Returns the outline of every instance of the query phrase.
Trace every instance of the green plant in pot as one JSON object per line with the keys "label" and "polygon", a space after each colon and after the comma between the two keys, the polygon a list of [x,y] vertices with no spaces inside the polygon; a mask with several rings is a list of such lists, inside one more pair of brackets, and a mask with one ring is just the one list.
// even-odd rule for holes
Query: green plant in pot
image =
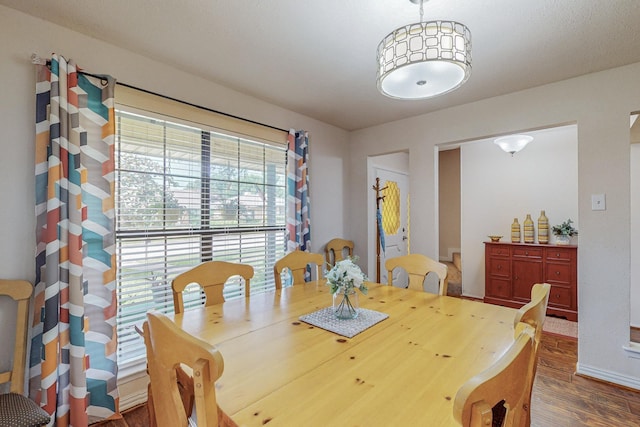
{"label": "green plant in pot", "polygon": [[573,222],[571,219],[567,219],[567,220],[560,224],[552,227],[552,232],[556,237],[556,244],[561,245],[566,245],[570,244],[571,237],[578,235],[578,230],[572,226]]}

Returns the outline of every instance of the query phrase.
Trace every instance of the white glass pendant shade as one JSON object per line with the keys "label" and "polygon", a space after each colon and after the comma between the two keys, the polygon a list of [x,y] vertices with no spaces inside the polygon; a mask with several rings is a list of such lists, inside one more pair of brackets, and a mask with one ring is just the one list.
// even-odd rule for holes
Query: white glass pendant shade
{"label": "white glass pendant shade", "polygon": [[522,150],[527,144],[533,140],[533,137],[526,135],[511,135],[499,138],[498,138],[493,142],[500,147],[505,152],[513,154],[518,152]]}
{"label": "white glass pendant shade", "polygon": [[425,99],[449,92],[459,87],[469,78],[471,71],[471,35],[469,29],[462,24],[452,21],[431,21],[413,24],[398,28],[382,40],[378,47],[377,54],[378,69],[377,78],[378,89],[386,96],[399,99]]}

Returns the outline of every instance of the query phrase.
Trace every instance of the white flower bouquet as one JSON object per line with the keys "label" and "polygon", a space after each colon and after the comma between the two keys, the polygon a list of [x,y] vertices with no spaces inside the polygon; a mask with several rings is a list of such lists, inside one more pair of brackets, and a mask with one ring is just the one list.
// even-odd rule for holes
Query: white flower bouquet
{"label": "white flower bouquet", "polygon": [[337,292],[349,294],[353,289],[359,289],[362,293],[366,295],[368,289],[364,282],[368,280],[366,276],[355,262],[358,259],[349,257],[343,260],[336,262],[334,266],[327,272],[325,272],[325,277],[330,288],[330,292],[335,295]]}

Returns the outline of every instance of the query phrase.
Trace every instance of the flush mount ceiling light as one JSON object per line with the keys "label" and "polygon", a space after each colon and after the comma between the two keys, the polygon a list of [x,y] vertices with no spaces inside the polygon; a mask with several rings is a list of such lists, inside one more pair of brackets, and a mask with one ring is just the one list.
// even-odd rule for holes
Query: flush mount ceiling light
{"label": "flush mount ceiling light", "polygon": [[423,4],[425,0],[409,0],[413,3],[420,4],[420,22],[403,26],[393,31],[380,42],[377,51],[377,86],[381,93],[389,97],[399,99],[424,99],[434,97],[457,89],[469,78],[471,71],[471,33],[465,25],[454,21],[423,21]]}
{"label": "flush mount ceiling light", "polygon": [[516,153],[522,150],[527,144],[533,140],[533,137],[526,135],[510,135],[495,139],[494,142],[497,145],[504,151],[511,154],[512,156]]}

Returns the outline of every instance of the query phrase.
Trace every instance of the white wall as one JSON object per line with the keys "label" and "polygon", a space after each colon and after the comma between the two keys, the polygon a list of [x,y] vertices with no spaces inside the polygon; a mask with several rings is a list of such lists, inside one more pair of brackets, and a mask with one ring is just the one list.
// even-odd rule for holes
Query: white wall
{"label": "white wall", "polygon": [[640,143],[633,143],[630,148],[631,156],[631,210],[632,214],[630,227],[631,231],[631,285],[630,298],[631,314],[630,325],[640,329]]}
{"label": "white wall", "polygon": [[[432,257],[437,255],[437,207],[434,165],[435,145],[481,139],[492,135],[552,127],[561,124],[577,123],[578,129],[578,215],[580,230],[578,261],[578,287],[579,323],[578,372],[640,389],[640,360],[629,358],[622,347],[629,342],[630,243],[629,230],[630,218],[629,113],[640,110],[640,63],[631,65],[576,78],[353,132],[350,137],[348,226],[357,246],[364,247],[370,238],[365,224],[357,221],[366,202],[366,157],[389,152],[388,147],[409,151],[410,167],[412,250]],[[607,211],[591,211],[591,194],[606,193]]]}
{"label": "white wall", "polygon": [[[199,105],[285,129],[291,128],[308,130],[310,134],[310,194],[312,206],[312,250],[319,252],[330,238],[346,234],[342,214],[347,196],[345,178],[348,132],[226,88],[128,51],[79,34],[0,5],[0,96],[0,193],[2,200],[0,211],[0,277],[34,280],[34,253],[35,243],[34,198],[35,70],[29,59],[33,52],[46,59],[53,52],[75,59],[79,66],[90,72],[110,74],[122,82]],[[0,304],[0,320],[5,326],[0,331],[0,342],[6,342],[8,329],[14,325],[5,318],[6,312]],[[0,348],[0,365],[7,364],[10,357],[7,345]]]}
{"label": "white wall", "polygon": [[518,218],[523,235],[523,226],[526,214],[530,214],[535,224],[537,242],[537,220],[542,209],[548,218],[551,227],[571,217],[579,231],[578,216],[578,182],[577,127],[572,125],[535,132],[526,132],[535,139],[520,152],[513,156],[503,151],[489,139],[461,145],[461,240],[463,259],[463,291],[465,295],[484,298],[484,241],[488,241],[487,235],[502,235],[504,242],[510,242],[510,227],[514,218]]}

